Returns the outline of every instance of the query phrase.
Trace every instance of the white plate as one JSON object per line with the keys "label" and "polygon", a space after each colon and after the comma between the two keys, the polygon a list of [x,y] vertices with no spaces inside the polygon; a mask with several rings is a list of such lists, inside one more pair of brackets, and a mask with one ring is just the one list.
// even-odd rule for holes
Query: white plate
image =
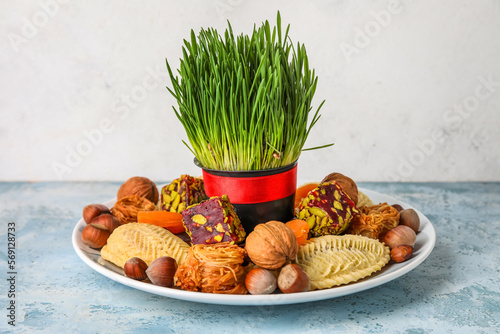
{"label": "white plate", "polygon": [[[268,295],[227,295],[185,291],[179,289],[156,286],[150,283],[137,281],[124,276],[123,270],[117,266],[102,259],[98,250],[92,249],[83,244],[81,240],[81,234],[85,224],[82,218],[75,226],[72,237],[73,247],[80,258],[93,269],[103,275],[115,281],[133,288],[154,294],[187,301],[227,305],[244,305],[248,306],[261,305],[277,305],[310,302],[333,298],[360,292],[383,284],[393,280],[411,271],[423,262],[433,250],[436,239],[435,231],[430,221],[420,212],[414,208],[420,217],[421,223],[412,258],[402,263],[391,263],[387,265],[380,271],[360,281],[328,289],[300,293],[286,294],[279,293]],[[404,209],[413,207],[410,205],[383,194],[361,188],[360,190],[371,198],[374,203],[386,202],[390,204],[400,204]],[[104,203],[109,207],[113,206],[114,200]]]}

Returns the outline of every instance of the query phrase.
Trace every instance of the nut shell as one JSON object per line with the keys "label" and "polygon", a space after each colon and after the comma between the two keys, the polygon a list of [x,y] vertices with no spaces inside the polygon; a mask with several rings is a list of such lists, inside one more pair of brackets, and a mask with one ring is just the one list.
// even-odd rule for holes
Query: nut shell
{"label": "nut shell", "polygon": [[252,262],[258,266],[267,269],[277,269],[281,267],[287,262],[295,258],[298,250],[298,246],[297,239],[293,231],[283,223],[278,221],[270,221],[266,223],[257,225],[251,233],[247,236],[246,241],[245,248]]}
{"label": "nut shell", "polygon": [[119,200],[124,197],[131,195],[137,195],[146,198],[155,204],[158,202],[159,197],[159,193],[156,184],[147,178],[143,177],[136,176],[129,179],[124,183],[120,187],[117,194],[117,199]]}
{"label": "nut shell", "polygon": [[90,204],[86,206],[85,206],[82,213],[82,216],[85,222],[88,224],[96,217],[102,214],[109,213],[111,213],[109,209],[109,208],[102,204]]}
{"label": "nut shell", "polygon": [[277,280],[271,271],[263,268],[254,268],[248,273],[245,279],[245,285],[247,289],[250,294],[271,294],[276,290],[277,286]]}
{"label": "nut shell", "polygon": [[403,211],[404,210],[402,206],[398,204],[392,204],[394,205],[390,205],[397,210],[399,212]]}
{"label": "nut shell", "polygon": [[126,262],[124,266],[124,272],[127,277],[137,280],[141,281],[144,280],[148,278],[146,272],[147,268],[148,270],[148,265],[141,259],[137,257],[133,257]]}
{"label": "nut shell", "polygon": [[400,212],[400,217],[399,224],[407,226],[413,229],[415,233],[417,233],[420,227],[420,219],[417,213],[414,209],[406,209]]}
{"label": "nut shell", "polygon": [[332,173],[328,175],[321,181],[321,183],[325,183],[333,181],[337,182],[341,187],[343,191],[347,194],[352,201],[356,204],[358,203],[358,189],[356,183],[350,178],[340,173]]}
{"label": "nut shell", "polygon": [[416,234],[413,229],[407,226],[403,225],[399,225],[394,228],[388,231],[383,238],[383,240],[387,246],[392,249],[398,246],[403,245],[408,245],[413,247],[416,241]]}
{"label": "nut shell", "polygon": [[406,245],[401,245],[392,249],[390,253],[393,261],[399,263],[399,262],[403,262],[411,258],[412,255],[414,250],[412,246]]}
{"label": "nut shell", "polygon": [[109,231],[111,234],[118,226],[119,228],[120,224],[118,220],[110,213],[104,213],[94,218],[90,223],[91,224],[95,224],[105,226]]}
{"label": "nut shell", "polygon": [[281,269],[278,279],[278,286],[280,290],[284,293],[289,293],[304,292],[310,290],[310,281],[308,276],[302,268],[296,264],[288,264]]}
{"label": "nut shell", "polygon": [[147,276],[152,283],[159,286],[168,287],[172,287],[174,283],[174,276],[177,270],[177,265],[176,260],[171,257],[165,256],[156,259],[152,262],[146,271]]}
{"label": "nut shell", "polygon": [[103,247],[106,243],[110,235],[110,232],[105,226],[97,224],[89,224],[84,227],[82,234],[82,242],[89,247],[97,249]]}

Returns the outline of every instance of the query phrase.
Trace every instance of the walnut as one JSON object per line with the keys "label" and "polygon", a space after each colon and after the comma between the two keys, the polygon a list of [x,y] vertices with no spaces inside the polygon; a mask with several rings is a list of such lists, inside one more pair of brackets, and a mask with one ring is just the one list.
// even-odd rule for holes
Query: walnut
{"label": "walnut", "polygon": [[342,189],[357,206],[358,198],[358,189],[356,183],[350,178],[340,173],[332,173],[328,175],[321,181],[321,183],[325,183],[333,181],[337,182],[342,188]]}
{"label": "walnut", "polygon": [[278,221],[269,221],[268,223],[257,225],[247,238],[245,248],[252,262],[260,267],[271,270],[280,268],[289,261],[294,260],[298,250],[298,244],[297,239],[293,231],[283,223]]}
{"label": "walnut", "polygon": [[113,208],[111,208],[111,212],[120,223],[121,225],[137,221],[137,215],[139,211],[152,211],[156,210],[155,204],[146,198],[135,195],[129,195],[118,200],[115,204]]}
{"label": "walnut", "polygon": [[129,179],[124,183],[120,187],[117,194],[117,199],[119,200],[124,197],[131,195],[136,195],[147,198],[150,201],[156,204],[159,198],[159,193],[155,183],[148,179],[149,178],[135,176]]}

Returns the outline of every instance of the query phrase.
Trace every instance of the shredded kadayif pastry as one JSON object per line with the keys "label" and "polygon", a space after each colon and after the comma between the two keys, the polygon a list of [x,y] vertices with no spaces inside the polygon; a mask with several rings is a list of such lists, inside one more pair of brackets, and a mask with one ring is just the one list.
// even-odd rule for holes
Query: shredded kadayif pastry
{"label": "shredded kadayif pastry", "polygon": [[181,266],[179,266],[175,276],[177,286],[180,286],[183,290],[225,294],[246,294],[247,292],[244,281],[245,279],[245,272],[242,264],[244,260],[245,250],[237,245],[232,245],[228,243],[219,243],[217,244],[200,244],[192,246],[189,251],[188,257]]}
{"label": "shredded kadayif pastry", "polygon": [[147,199],[143,197],[136,195],[130,195],[125,197],[124,197],[117,201],[111,211],[113,215],[119,221],[121,225],[133,222],[137,222],[137,215],[139,211],[156,211],[156,205]]}
{"label": "shredded kadayif pastry", "polygon": [[400,213],[394,208],[386,203],[382,203],[377,205],[362,207],[359,208],[360,212],[351,222],[346,232],[348,234],[362,235],[374,239],[378,239],[382,235],[399,224]]}

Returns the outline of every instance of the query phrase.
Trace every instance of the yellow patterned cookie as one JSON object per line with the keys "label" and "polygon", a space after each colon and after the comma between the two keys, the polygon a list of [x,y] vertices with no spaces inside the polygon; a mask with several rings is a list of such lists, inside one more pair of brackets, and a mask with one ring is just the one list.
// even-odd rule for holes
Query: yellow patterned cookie
{"label": "yellow patterned cookie", "polygon": [[358,191],[358,198],[357,207],[359,208],[365,206],[373,206],[374,204],[370,198],[365,194],[360,191]]}
{"label": "yellow patterned cookie", "polygon": [[128,223],[115,229],[108,239],[107,243],[101,250],[101,257],[105,260],[109,261],[123,268],[126,261],[133,257],[138,257],[145,261],[148,265],[158,257],[169,256],[175,259],[179,265],[187,258],[188,252],[190,246],[181,239],[164,228],[149,224],[139,223]]}
{"label": "yellow patterned cookie", "polygon": [[311,290],[330,288],[334,286],[350,283],[368,276],[384,267],[390,261],[390,249],[382,243],[377,240],[357,235],[344,235],[340,236],[328,235],[311,239],[300,247],[296,259],[296,263],[308,274],[311,285]]}

